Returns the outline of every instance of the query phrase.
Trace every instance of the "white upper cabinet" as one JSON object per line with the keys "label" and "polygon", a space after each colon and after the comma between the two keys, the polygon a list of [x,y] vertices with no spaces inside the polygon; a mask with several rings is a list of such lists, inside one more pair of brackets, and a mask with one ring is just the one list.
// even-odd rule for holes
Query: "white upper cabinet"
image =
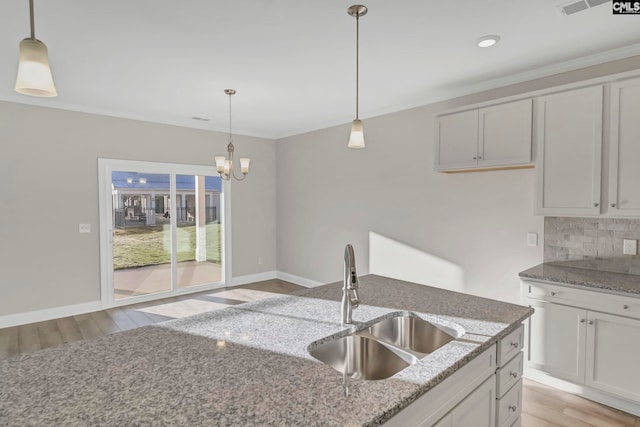
{"label": "white upper cabinet", "polygon": [[536,213],[547,215],[598,215],[601,211],[601,178],[603,86],[595,86],[541,97],[537,99],[537,149],[536,172],[537,176]]}
{"label": "white upper cabinet", "polygon": [[436,122],[437,169],[440,170],[472,168],[477,166],[478,136],[478,110],[468,111],[439,117]]}
{"label": "white upper cabinet", "polygon": [[506,165],[526,164],[531,163],[532,157],[531,143],[532,139],[532,99],[526,99],[520,101],[483,108],[479,110],[479,131],[478,166],[487,167]]}
{"label": "white upper cabinet", "polygon": [[480,168],[496,168],[529,165],[531,161],[532,102],[530,98],[524,100],[513,102],[438,117],[436,124],[436,169],[440,171],[450,171]]}
{"label": "white upper cabinet", "polygon": [[613,215],[626,216],[640,216],[640,78],[612,84],[611,89],[611,111],[609,181],[609,201],[608,212]]}

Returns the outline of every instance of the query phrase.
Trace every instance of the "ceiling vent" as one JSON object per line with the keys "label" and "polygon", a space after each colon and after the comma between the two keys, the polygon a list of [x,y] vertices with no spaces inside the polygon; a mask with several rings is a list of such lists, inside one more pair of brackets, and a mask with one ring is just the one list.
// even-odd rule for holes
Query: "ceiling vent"
{"label": "ceiling vent", "polygon": [[610,2],[612,0],[579,0],[577,1],[573,1],[569,3],[559,6],[563,14],[567,15],[571,15],[588,9],[602,4]]}

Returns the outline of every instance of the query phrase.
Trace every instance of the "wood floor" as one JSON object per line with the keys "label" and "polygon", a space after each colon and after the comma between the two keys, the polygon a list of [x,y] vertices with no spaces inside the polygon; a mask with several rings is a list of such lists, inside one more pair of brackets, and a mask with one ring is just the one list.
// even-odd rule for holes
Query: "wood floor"
{"label": "wood floor", "polygon": [[[0,329],[0,360],[22,353],[26,353],[75,341],[94,338],[114,332],[121,331],[208,311],[266,298],[275,294],[287,294],[304,288],[281,280],[270,280],[231,288],[225,288],[85,314],[9,328]],[[640,418],[577,396],[554,389],[533,381],[525,379],[524,384],[522,422],[522,427],[640,427]]]}

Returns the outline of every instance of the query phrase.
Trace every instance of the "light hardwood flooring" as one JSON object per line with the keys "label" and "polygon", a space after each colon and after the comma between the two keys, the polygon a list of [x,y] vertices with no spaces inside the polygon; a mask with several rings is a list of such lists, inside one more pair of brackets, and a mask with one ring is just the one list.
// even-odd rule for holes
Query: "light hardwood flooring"
{"label": "light hardwood flooring", "polygon": [[[94,338],[111,333],[148,325],[176,318],[180,318],[210,310],[219,309],[280,294],[287,294],[304,288],[281,280],[269,280],[231,288],[224,288],[111,309],[53,320],[8,328],[0,329],[0,360],[22,353],[26,353],[75,341]],[[524,384],[522,422],[522,427],[640,427],[640,418],[577,396],[554,389],[533,381],[525,379]]]}
{"label": "light hardwood flooring", "polygon": [[287,294],[303,288],[298,285],[275,279],[229,288],[223,288],[159,300],[41,322],[2,329],[0,329],[0,360],[22,353],[26,353],[75,341],[94,338],[107,334],[192,315],[207,311],[219,309],[247,302],[266,298],[278,294]]}

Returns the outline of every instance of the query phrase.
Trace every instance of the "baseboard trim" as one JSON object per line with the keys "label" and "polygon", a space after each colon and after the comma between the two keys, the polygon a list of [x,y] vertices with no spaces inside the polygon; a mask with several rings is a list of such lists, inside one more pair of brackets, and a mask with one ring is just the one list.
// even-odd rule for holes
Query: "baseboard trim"
{"label": "baseboard trim", "polygon": [[311,288],[319,286],[324,284],[324,283],[316,281],[302,277],[279,271],[276,271],[276,278],[282,280],[290,282],[304,287]]}
{"label": "baseboard trim", "polygon": [[101,301],[93,301],[85,303],[64,306],[26,312],[12,314],[0,316],[0,328],[4,328],[61,318],[98,311],[103,309]]}
{"label": "baseboard trim", "polygon": [[230,283],[226,284],[226,286],[236,286],[256,282],[275,279],[277,278],[277,272],[274,270],[270,271],[261,273],[253,274],[242,276],[232,277]]}
{"label": "baseboard trim", "polygon": [[556,378],[544,372],[529,368],[525,368],[523,376],[526,378],[569,393],[577,395],[637,416],[640,416],[640,404],[631,402],[605,393],[584,385],[580,385]]}

